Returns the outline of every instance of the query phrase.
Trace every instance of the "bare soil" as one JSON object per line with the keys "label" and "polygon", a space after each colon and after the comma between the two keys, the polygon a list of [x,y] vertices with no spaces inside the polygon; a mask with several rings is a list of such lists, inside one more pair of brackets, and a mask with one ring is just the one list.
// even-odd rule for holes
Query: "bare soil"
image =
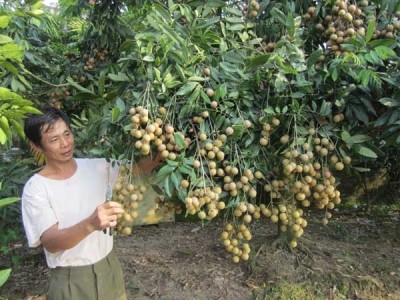
{"label": "bare soil", "polygon": [[[115,246],[124,269],[128,299],[163,299],[167,300],[193,299],[197,300],[210,299],[301,299],[400,299],[400,217],[398,212],[380,216],[371,216],[356,214],[347,214],[335,215],[332,221],[325,226],[315,219],[311,219],[297,250],[279,249],[271,245],[275,238],[276,226],[262,219],[254,225],[251,257],[248,262],[234,263],[220,242],[219,235],[223,227],[222,220],[203,225],[197,222],[178,222],[136,227],[131,236],[120,236],[115,239]],[[0,290],[0,299],[43,299],[47,287],[49,275],[41,249],[29,249],[24,246],[14,251],[14,255],[20,258],[19,266],[13,268],[10,278]]]}

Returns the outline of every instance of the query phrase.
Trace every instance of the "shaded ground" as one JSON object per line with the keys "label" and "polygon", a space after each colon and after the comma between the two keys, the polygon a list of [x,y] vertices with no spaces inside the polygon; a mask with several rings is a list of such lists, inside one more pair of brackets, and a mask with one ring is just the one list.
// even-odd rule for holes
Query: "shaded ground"
{"label": "shaded ground", "polygon": [[[371,217],[356,215],[340,215],[325,227],[315,220],[310,220],[304,234],[305,240],[301,242],[301,250],[291,251],[273,248],[271,244],[274,239],[275,228],[270,222],[260,221],[253,227],[252,254],[250,262],[234,264],[218,239],[223,224],[210,224],[202,227],[200,223],[164,223],[154,226],[136,227],[132,236],[117,238],[115,244],[125,272],[125,280],[129,299],[169,299],[173,300],[190,299],[318,299],[400,299],[400,217],[398,212],[382,217]],[[16,250],[14,254],[20,256],[20,265],[13,269],[11,277],[0,291],[0,295],[6,299],[42,299],[47,287],[48,274],[41,249],[29,250],[24,247]]]}

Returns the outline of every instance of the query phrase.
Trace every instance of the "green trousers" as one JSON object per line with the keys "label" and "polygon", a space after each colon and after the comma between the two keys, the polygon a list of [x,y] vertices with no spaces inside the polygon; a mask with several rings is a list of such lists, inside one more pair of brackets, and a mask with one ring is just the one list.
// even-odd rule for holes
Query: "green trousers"
{"label": "green trousers", "polygon": [[51,270],[51,279],[50,284],[46,298],[48,300],[126,300],[126,295],[125,291],[123,273],[121,265],[118,258],[112,250],[107,256],[100,261],[92,265],[73,267],[58,267]]}

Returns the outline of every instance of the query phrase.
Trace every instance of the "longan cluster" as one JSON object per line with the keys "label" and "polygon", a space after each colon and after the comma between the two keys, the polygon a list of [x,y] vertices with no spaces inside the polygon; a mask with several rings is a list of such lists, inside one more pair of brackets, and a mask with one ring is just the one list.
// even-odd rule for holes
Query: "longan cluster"
{"label": "longan cluster", "polygon": [[127,168],[121,165],[118,178],[116,182],[113,187],[113,200],[122,204],[125,212],[118,217],[118,223],[116,228],[118,233],[129,235],[132,231],[130,226],[133,221],[137,218],[138,214],[137,210],[140,202],[144,199],[144,195],[147,190],[147,186],[140,184],[136,184],[132,182],[131,177]]}
{"label": "longan cluster", "polygon": [[[231,126],[225,130],[226,134],[221,134],[214,140],[209,139],[205,133],[198,134],[199,146],[199,152],[202,157],[204,157],[207,165],[210,176],[223,178],[223,190],[229,192],[230,196],[237,196],[241,190],[246,193],[252,198],[255,198],[257,194],[256,189],[251,186],[251,183],[255,177],[251,169],[245,169],[241,175],[238,168],[229,164],[229,162],[225,161],[225,154],[222,148],[225,144],[229,135],[232,135],[234,130]],[[201,168],[202,164],[200,160],[196,159],[192,164],[195,169]],[[251,127],[251,122],[245,119],[244,124],[246,128]],[[256,173],[259,178],[263,175],[259,172]]]}
{"label": "longan cluster", "polygon": [[[280,163],[273,170],[272,177],[269,177],[264,187],[264,191],[268,193],[272,203],[266,207],[261,207],[261,213],[265,216],[270,218],[272,222],[279,222],[279,229],[282,233],[290,230],[288,237],[292,237],[289,244],[293,247],[297,246],[296,239],[303,234],[303,230],[307,225],[306,221],[302,218],[303,212],[300,207],[308,208],[313,204],[316,208],[321,209],[332,210],[335,206],[341,202],[340,193],[336,188],[336,179],[331,170],[342,171],[346,165],[351,163],[350,157],[346,156],[339,158],[334,143],[328,138],[320,134],[315,128],[311,127],[307,132],[308,136],[306,142],[300,143],[291,140],[288,134],[285,134],[280,137],[280,143],[287,148],[283,151]],[[328,210],[321,222],[327,224],[332,215]],[[337,122],[344,119],[339,115]]]}
{"label": "longan cluster", "polygon": [[[213,140],[209,139],[205,133],[201,133],[198,135],[199,143],[199,151],[200,155],[208,160],[210,172],[211,177],[217,174],[216,164],[217,165],[214,161],[215,159],[220,162],[224,160],[225,154],[221,149],[226,142],[227,136],[223,134],[219,135],[216,139]],[[199,163],[196,161],[195,165],[199,167]]]}
{"label": "longan cluster", "polygon": [[261,133],[261,137],[259,141],[259,144],[262,146],[267,146],[269,143],[271,134],[278,125],[279,127],[280,121],[279,119],[274,117],[271,121],[272,122],[265,122],[261,120],[260,121],[262,126]]}
{"label": "longan cluster", "polygon": [[244,169],[241,175],[238,168],[227,164],[223,170],[223,183],[224,183],[223,187],[224,191],[228,191],[231,197],[237,196],[240,191],[242,191],[246,194],[252,199],[256,198],[257,194],[256,190],[252,184],[254,180],[255,176],[251,169]]}
{"label": "longan cluster", "polygon": [[276,43],[274,42],[269,42],[263,41],[259,47],[258,46],[257,50],[265,52],[271,52],[275,49]]}
{"label": "longan cluster", "polygon": [[175,214],[180,214],[183,212],[182,207],[179,203],[166,202],[164,198],[160,197],[157,197],[155,203],[157,204],[158,208],[162,209],[164,214],[172,212]]}
{"label": "longan cluster", "polygon": [[[260,9],[260,3],[255,0],[251,0],[249,3],[249,5],[245,4],[243,7],[244,12],[247,13],[248,17],[251,18],[257,17],[258,13],[258,12]],[[250,10],[249,8],[250,6]]]}
{"label": "longan cluster", "polygon": [[260,218],[261,216],[261,210],[260,206],[251,203],[245,202],[244,201],[237,204],[233,212],[234,216],[238,218],[241,217],[244,223],[251,223],[252,220],[256,220]]}
{"label": "longan cluster", "polygon": [[246,242],[252,240],[252,235],[250,229],[246,224],[242,223],[238,225],[229,223],[227,223],[224,228],[225,230],[221,233],[220,237],[224,246],[225,246],[226,251],[230,253],[232,257],[233,262],[237,263],[241,260],[246,261],[249,259],[249,255],[251,251],[249,244]]}
{"label": "longan cluster", "polygon": [[[335,149],[334,145],[328,138],[315,136],[312,140],[313,149],[309,143],[304,143],[301,149],[289,149],[283,153],[283,158],[281,162],[282,170],[276,170],[278,176],[268,183],[264,185],[264,191],[269,192],[271,199],[276,200],[286,198],[288,193],[292,193],[294,198],[304,207],[310,207],[312,197],[318,209],[326,208],[333,209],[335,205],[340,203],[340,193],[335,187],[336,179],[330,170],[328,163],[323,163],[330,154],[329,162],[335,169],[340,171],[344,169],[344,164],[348,164],[352,161],[349,157],[345,157],[341,162],[338,156],[332,153]],[[288,143],[288,136],[281,136],[281,143]],[[315,134],[315,130],[311,128],[308,134]],[[315,156],[322,158],[323,166]],[[283,174],[283,178],[279,179],[279,174]]]}
{"label": "longan cluster", "polygon": [[[184,201],[185,202],[186,210],[188,214],[193,215],[197,214],[198,218],[202,220],[206,218],[212,219],[216,217],[220,211],[225,208],[225,204],[223,201],[219,201],[219,198],[222,191],[219,187],[212,188],[210,187],[203,188],[198,188],[190,191]],[[181,184],[186,187],[186,182],[185,184]]]}
{"label": "longan cluster", "polygon": [[[333,6],[330,15],[325,16],[324,20],[316,25],[316,29],[320,31],[326,43],[327,48],[323,56],[321,56],[320,60],[324,60],[325,56],[331,52],[338,56],[344,51],[341,46],[344,43],[350,38],[356,35],[365,36],[366,32],[367,24],[370,18],[375,18],[375,16],[370,14],[366,9],[369,5],[369,1],[365,0],[361,1],[358,3],[351,3],[345,0],[337,0]],[[394,23],[392,24],[387,24],[385,29],[381,30],[375,29],[372,39],[385,38],[393,38],[396,30],[400,30],[400,23]],[[308,8],[307,12],[304,16],[305,20],[309,20],[316,17],[316,8],[313,6]]]}
{"label": "longan cluster", "polygon": [[[170,124],[165,124],[161,118],[156,118],[153,122],[149,119],[149,110],[141,106],[130,108],[131,120],[133,125],[130,134],[135,140],[134,145],[136,149],[138,149],[143,156],[149,155],[152,151],[154,149],[161,153],[162,157],[166,159],[175,160],[177,154],[180,150],[174,139],[175,128]],[[190,143],[190,139],[186,138],[185,142],[187,146]]]}
{"label": "longan cluster", "polygon": [[280,223],[279,229],[281,232],[285,232],[289,231],[290,246],[294,249],[297,245],[296,239],[302,236],[304,232],[304,229],[308,224],[307,220],[302,217],[304,213],[302,209],[295,206],[291,204],[284,204],[282,203],[275,206],[273,204],[268,208],[265,204],[260,204],[261,211],[264,216],[271,219],[273,223]]}
{"label": "longan cluster", "polygon": [[99,61],[104,61],[107,54],[108,54],[108,50],[106,49],[102,51],[98,50],[100,49],[95,48],[94,50],[93,48],[93,56],[84,55],[84,57],[86,60],[85,66],[84,67],[84,71],[89,71],[94,69],[96,63],[96,59],[101,60]]}
{"label": "longan cluster", "polygon": [[194,116],[193,118],[193,122],[199,124],[201,124],[204,120],[205,119],[209,117],[209,113],[206,109],[205,111],[201,112],[199,116]]}
{"label": "longan cluster", "polygon": [[62,104],[63,100],[67,100],[68,99],[70,95],[70,91],[66,88],[65,87],[61,88],[58,88],[48,94],[48,95],[50,98],[51,105],[56,108],[60,109],[62,106]]}

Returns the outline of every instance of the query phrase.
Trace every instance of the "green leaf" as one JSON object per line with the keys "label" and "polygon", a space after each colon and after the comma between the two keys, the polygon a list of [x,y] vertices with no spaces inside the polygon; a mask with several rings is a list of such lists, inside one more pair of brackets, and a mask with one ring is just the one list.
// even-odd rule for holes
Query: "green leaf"
{"label": "green leaf", "polygon": [[182,152],[185,148],[186,148],[186,146],[185,142],[184,137],[181,133],[177,132],[175,132],[174,135],[174,140],[176,144]]}
{"label": "green leaf", "polygon": [[307,60],[306,65],[307,63],[307,68],[309,69],[313,66],[314,66],[316,62],[317,62],[319,58],[322,54],[323,53],[322,49],[318,49],[312,53],[311,54]]}
{"label": "green leaf", "polygon": [[222,99],[224,99],[227,94],[228,90],[227,92],[227,86],[224,84],[222,84],[218,86],[215,92],[215,100]]}
{"label": "green leaf", "polygon": [[0,270],[0,287],[2,287],[6,281],[7,281],[9,277],[11,272],[11,268],[6,269]]}
{"label": "green leaf", "polygon": [[249,68],[252,68],[257,67],[266,63],[269,61],[272,55],[273,54],[269,53],[267,54],[262,54],[255,57],[249,59],[249,62],[245,65]]}
{"label": "green leaf", "polygon": [[235,24],[233,25],[227,25],[226,28],[227,30],[234,31],[239,31],[244,29],[246,27],[242,24]]}
{"label": "green leaf", "polygon": [[375,47],[382,46],[389,47],[393,47],[396,43],[396,39],[391,39],[387,38],[385,39],[381,39],[371,40],[368,44],[369,46],[373,48]]}
{"label": "green leaf", "polygon": [[368,43],[371,39],[375,30],[376,24],[376,22],[373,18],[368,24],[368,26],[366,34],[366,42]]}
{"label": "green leaf", "polygon": [[4,116],[0,116],[0,128],[1,128],[6,131],[7,130],[9,130],[9,124],[8,119]]}
{"label": "green leaf", "polygon": [[178,168],[179,162],[171,160],[167,160],[167,162],[166,160],[167,164],[173,167],[174,167],[174,170],[177,166]]}
{"label": "green leaf", "polygon": [[44,12],[43,10],[39,9],[34,9],[36,10],[32,10],[31,13],[36,16],[42,15]]}
{"label": "green leaf", "polygon": [[237,71],[237,66],[234,65],[227,62],[221,62],[220,65],[222,69],[228,73],[236,73]]}
{"label": "green leaf", "polygon": [[11,19],[11,17],[9,16],[4,15],[0,16],[0,28],[2,29],[7,27]]}
{"label": "green leaf", "polygon": [[111,122],[114,123],[118,120],[119,117],[121,112],[119,108],[117,107],[113,107],[112,109],[111,118]]}
{"label": "green leaf", "polygon": [[351,142],[351,135],[348,133],[350,132],[348,132],[344,130],[344,131],[341,132],[341,137],[344,142],[347,143]]}
{"label": "green leaf", "polygon": [[391,49],[385,46],[379,46],[375,48],[375,51],[380,58],[385,60],[389,58],[389,57],[393,58],[397,57],[396,53]]}
{"label": "green leaf", "polygon": [[148,62],[154,62],[155,60],[155,58],[153,54],[149,54],[143,57],[143,61]]}
{"label": "green leaf", "polygon": [[151,185],[151,186],[155,192],[159,195],[163,195],[164,193],[162,189],[157,185]]}
{"label": "green leaf", "polygon": [[171,173],[170,179],[176,189],[179,190],[180,188],[180,183],[177,175],[174,171],[173,173]]}
{"label": "green leaf", "polygon": [[368,72],[364,72],[363,76],[361,78],[361,82],[364,87],[368,87],[368,85],[370,78],[370,73]]}
{"label": "green leaf", "polygon": [[244,23],[244,19],[241,17],[227,17],[225,20],[230,23]]}
{"label": "green leaf", "polygon": [[289,14],[288,17],[287,21],[288,23],[288,35],[292,38],[294,37],[295,31],[295,22],[294,18],[292,14]]}
{"label": "green leaf", "polygon": [[120,72],[117,73],[119,74],[108,74],[108,76],[112,81],[121,82],[128,82],[130,81],[129,77],[125,74]]}
{"label": "green leaf", "polygon": [[9,43],[2,46],[0,46],[0,57],[2,57],[5,59],[18,60],[16,61],[22,62],[22,61],[24,54],[24,48],[21,46],[13,43]]}
{"label": "green leaf", "polygon": [[157,176],[159,178],[164,178],[165,176],[169,176],[175,169],[176,167],[167,164],[165,165],[158,171]]}
{"label": "green leaf", "polygon": [[13,127],[17,132],[18,135],[22,138],[26,137],[25,136],[24,130],[22,124],[17,121],[18,120],[13,119],[9,120],[11,121]]}
{"label": "green leaf", "polygon": [[227,13],[238,16],[239,17],[243,17],[243,13],[242,11],[237,9],[233,7],[226,7],[225,6],[224,11]]}
{"label": "green leaf", "polygon": [[196,76],[192,76],[187,79],[189,81],[199,82],[203,82],[209,80],[205,77]]}
{"label": "green leaf", "polygon": [[273,7],[270,12],[274,19],[279,21],[281,24],[285,25],[286,21],[286,15],[281,11],[278,8],[274,7]]}
{"label": "green leaf", "polygon": [[362,143],[370,140],[371,138],[369,136],[360,134],[356,134],[356,135],[351,136],[350,140],[352,144]]}
{"label": "green leaf", "polygon": [[105,80],[106,76],[103,74],[101,74],[98,81],[98,92],[100,96],[103,96],[104,95],[105,85]]}
{"label": "green leaf", "polygon": [[7,69],[11,74],[12,72],[12,74],[17,76],[18,74],[18,70],[14,65],[7,61],[2,61],[1,63],[3,67]]}
{"label": "green leaf", "polygon": [[172,182],[170,181],[170,177],[166,177],[163,184],[165,193],[168,196],[172,196],[171,190],[173,189]]}
{"label": "green leaf", "polygon": [[372,158],[377,158],[377,154],[369,148],[366,147],[361,145],[357,145],[354,147],[354,151],[359,154],[365,157]]}
{"label": "green leaf", "polygon": [[1,35],[0,33],[0,44],[4,44],[8,43],[13,42],[13,39],[8,36],[4,35]]}
{"label": "green leaf", "polygon": [[338,77],[339,73],[338,75],[338,71],[337,68],[334,68],[331,73],[332,80],[335,82],[337,81]]}
{"label": "green leaf", "polygon": [[82,92],[87,93],[93,95],[94,95],[96,94],[92,91],[83,87],[77,83],[75,82],[74,81],[71,77],[68,77],[67,80],[68,83]]}
{"label": "green leaf", "polygon": [[400,106],[400,100],[398,99],[396,99],[385,97],[378,100],[382,105],[389,107],[396,107]]}
{"label": "green leaf", "polygon": [[181,164],[183,165],[179,165],[178,170],[182,173],[189,175],[190,175],[194,174],[193,169],[193,167],[185,164]]}
{"label": "green leaf", "polygon": [[20,108],[20,111],[24,113],[38,114],[42,114],[43,113],[39,110],[31,106],[24,106]]}
{"label": "green leaf", "polygon": [[177,91],[176,95],[180,96],[187,95],[193,91],[196,87],[198,83],[196,82],[189,82],[184,85]]}
{"label": "green leaf", "polygon": [[3,131],[4,130],[0,128],[0,144],[4,145],[6,143],[7,139],[7,134]]}
{"label": "green leaf", "polygon": [[218,22],[219,22],[220,18],[221,17],[215,17],[207,19],[206,20],[202,22],[197,24],[196,27],[197,30],[203,28],[209,27],[214,24]]}
{"label": "green leaf", "polygon": [[295,92],[290,94],[291,97],[296,99],[301,98],[302,98],[306,95],[304,93],[300,92]]}
{"label": "green leaf", "polygon": [[168,28],[162,25],[159,25],[159,26],[162,31],[170,40],[174,41],[177,45],[181,45],[182,43],[182,38],[173,30],[170,29],[172,28]]}
{"label": "green leaf", "polygon": [[372,171],[371,170],[370,168],[366,168],[353,166],[354,167],[352,167],[355,171],[363,173],[368,172]]}
{"label": "green leaf", "polygon": [[17,100],[22,100],[22,97],[19,95],[9,90],[8,88],[0,87],[0,101],[8,101],[13,105],[19,105],[10,102]]}
{"label": "green leaf", "polygon": [[[8,205],[9,205],[16,202],[20,200],[22,198],[16,197],[8,197],[10,198],[6,198],[0,199],[0,208],[5,206]],[[0,285],[1,287],[1,283]]]}

